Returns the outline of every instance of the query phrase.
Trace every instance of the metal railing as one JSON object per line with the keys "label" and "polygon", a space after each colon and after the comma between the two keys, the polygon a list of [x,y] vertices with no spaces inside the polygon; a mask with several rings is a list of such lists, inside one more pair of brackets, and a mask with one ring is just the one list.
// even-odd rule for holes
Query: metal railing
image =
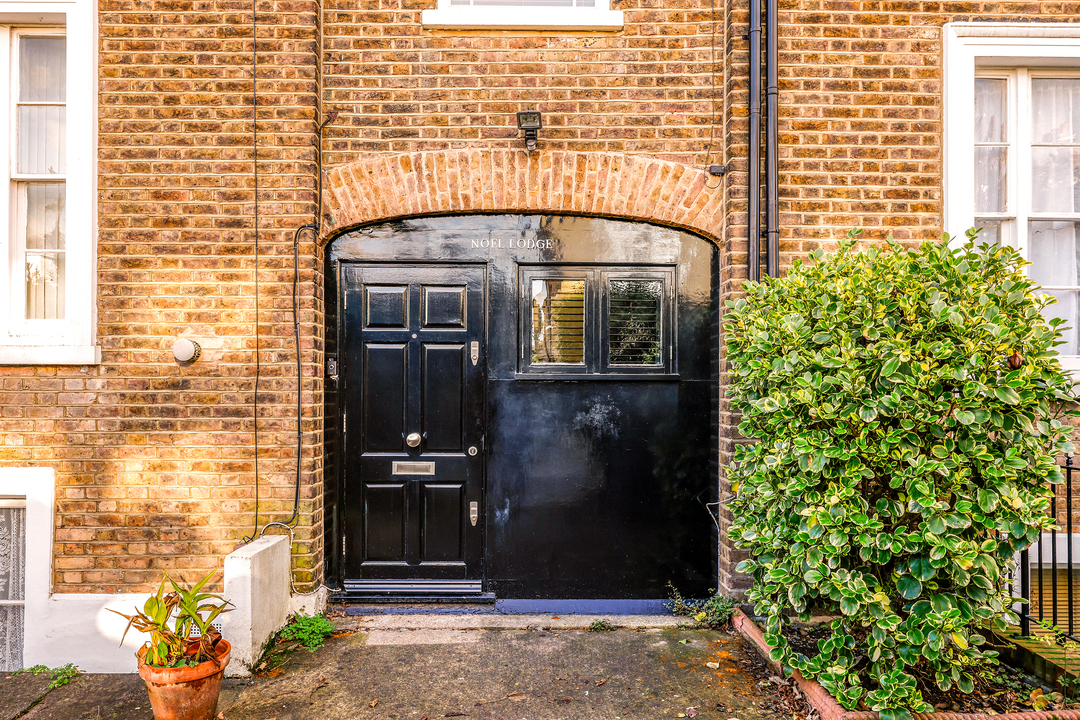
{"label": "metal railing", "polygon": [[[1020,553],[1019,566],[1019,595],[1028,602],[1019,606],[1020,632],[1022,636],[1030,635],[1033,623],[1074,641],[1080,642],[1075,636],[1078,622],[1075,600],[1080,589],[1080,576],[1080,567],[1074,566],[1074,541],[1080,542],[1080,538],[1073,538],[1073,480],[1075,467],[1070,453],[1061,467],[1065,482],[1053,486],[1050,513],[1055,522],[1051,530],[1043,533],[1037,543]],[[1076,552],[1080,556],[1080,544]]]}

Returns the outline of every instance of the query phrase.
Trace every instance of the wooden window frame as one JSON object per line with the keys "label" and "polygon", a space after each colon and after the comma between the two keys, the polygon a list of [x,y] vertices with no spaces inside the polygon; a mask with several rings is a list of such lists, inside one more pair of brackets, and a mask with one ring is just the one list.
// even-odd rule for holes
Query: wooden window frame
{"label": "wooden window frame", "polygon": [[[676,367],[675,310],[676,267],[657,265],[639,266],[519,265],[519,376],[565,376],[579,379],[584,376],[594,379],[606,377],[615,378],[674,376]],[[531,281],[544,279],[584,279],[584,361],[580,363],[541,363],[532,361],[532,320]],[[611,363],[609,353],[610,281],[635,280],[662,282],[660,330],[661,363],[647,365]]]}

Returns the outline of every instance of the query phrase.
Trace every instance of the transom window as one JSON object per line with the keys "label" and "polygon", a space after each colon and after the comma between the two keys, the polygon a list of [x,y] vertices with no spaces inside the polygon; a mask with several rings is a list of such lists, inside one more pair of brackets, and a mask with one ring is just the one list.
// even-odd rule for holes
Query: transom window
{"label": "transom window", "polygon": [[1080,313],[1080,162],[1080,72],[1019,69],[979,72],[975,79],[974,112],[974,180],[976,223],[984,240],[1012,244],[1031,264],[1027,271],[1042,287],[1042,292],[1058,299],[1044,310],[1045,316],[1066,318],[1069,327],[1063,327],[1064,344],[1057,349],[1064,358],[1080,358],[1076,326]]}
{"label": "transom window", "polygon": [[558,266],[521,268],[522,307],[521,360],[522,371],[542,373],[669,373],[673,365],[672,318],[674,303],[674,269],[653,267],[631,268],[593,268]]}

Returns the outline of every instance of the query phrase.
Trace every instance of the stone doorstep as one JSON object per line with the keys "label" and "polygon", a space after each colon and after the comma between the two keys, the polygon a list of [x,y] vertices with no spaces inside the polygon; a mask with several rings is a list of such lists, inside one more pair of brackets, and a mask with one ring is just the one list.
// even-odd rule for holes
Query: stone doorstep
{"label": "stone doorstep", "polygon": [[[738,608],[732,616],[732,622],[736,630],[751,643],[773,670],[780,676],[787,675],[793,678],[808,701],[819,713],[822,720],[879,720],[879,713],[875,711],[852,711],[844,708],[816,681],[802,676],[797,670],[786,674],[780,664],[769,658],[770,647],[766,643],[761,629]],[[1080,720],[1080,710],[1059,710],[1055,711],[1038,711],[992,715],[981,713],[913,713],[915,720]]]}
{"label": "stone doorstep", "polygon": [[615,626],[633,628],[637,627],[656,628],[676,627],[691,622],[689,618],[666,615],[580,615],[530,614],[524,615],[502,614],[389,614],[363,615],[331,618],[338,631],[405,630],[482,630],[551,628],[570,629],[587,629],[594,621],[604,621]]}

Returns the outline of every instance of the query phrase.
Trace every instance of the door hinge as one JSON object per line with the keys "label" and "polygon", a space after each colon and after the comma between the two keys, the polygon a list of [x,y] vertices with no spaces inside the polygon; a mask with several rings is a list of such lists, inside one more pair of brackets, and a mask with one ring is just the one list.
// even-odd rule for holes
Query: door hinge
{"label": "door hinge", "polygon": [[338,375],[338,364],[336,355],[328,355],[326,359],[326,376],[335,377]]}

